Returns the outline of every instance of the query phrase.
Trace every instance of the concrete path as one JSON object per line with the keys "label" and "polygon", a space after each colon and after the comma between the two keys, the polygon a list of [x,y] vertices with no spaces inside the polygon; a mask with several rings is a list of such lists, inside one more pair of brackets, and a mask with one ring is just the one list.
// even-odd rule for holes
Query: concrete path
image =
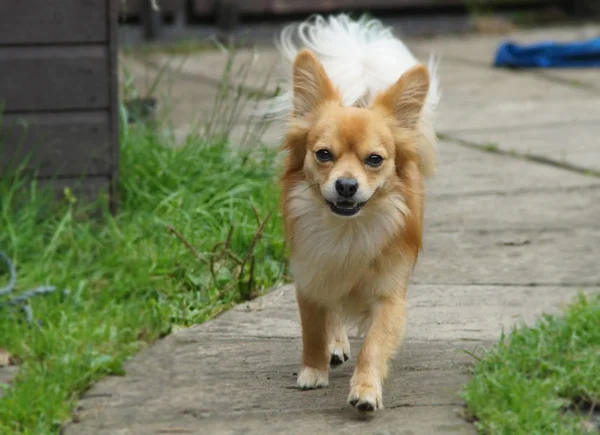
{"label": "concrete path", "polygon": [[[594,175],[600,168],[600,71],[513,72],[490,69],[489,64],[499,38],[474,38],[413,41],[411,45],[421,57],[432,48],[444,57],[441,70],[444,98],[439,117],[440,130],[446,139],[440,144],[439,174],[429,184],[426,213],[427,224],[424,253],[409,291],[410,308],[406,343],[391,365],[391,375],[384,389],[385,410],[365,419],[344,403],[355,359],[332,371],[330,388],[300,393],[294,387],[301,354],[300,332],[292,285],[272,290],[267,296],[237,307],[212,321],[173,334],[136,356],[128,365],[126,377],[110,377],[93,387],[82,399],[78,423],[68,426],[66,434],[329,434],[443,434],[474,433],[473,427],[461,418],[460,388],[468,379],[468,370],[473,361],[464,351],[475,351],[497,339],[502,329],[522,320],[532,322],[541,312],[554,312],[581,290],[600,290],[600,178]],[[582,30],[558,29],[548,33],[519,33],[514,36],[524,41],[550,37],[571,38]],[[206,73],[194,83],[192,71],[190,79],[181,88],[193,86],[200,96]],[[361,341],[354,338],[352,344],[355,355]],[[582,31],[599,33],[597,28],[586,28]]]}

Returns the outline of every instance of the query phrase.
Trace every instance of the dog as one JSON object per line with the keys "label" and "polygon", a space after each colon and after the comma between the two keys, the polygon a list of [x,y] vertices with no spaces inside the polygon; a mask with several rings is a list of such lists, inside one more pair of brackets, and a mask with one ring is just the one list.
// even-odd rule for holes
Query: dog
{"label": "dog", "polygon": [[407,285],[422,246],[424,195],[424,178],[434,174],[436,167],[436,137],[433,125],[433,116],[439,97],[435,57],[431,58],[428,66],[419,63],[402,41],[378,20],[363,18],[355,21],[343,14],[326,18],[319,16],[283,29],[277,46],[288,68],[287,90],[269,103],[269,115],[288,118],[283,148],[287,151],[281,182],[281,201],[286,241],[290,249],[290,265],[296,284],[296,294],[302,330],[302,366],[297,378],[298,389],[311,389],[328,386],[329,368],[351,358],[347,328],[355,322],[365,334],[350,383],[348,403],[362,411],[373,411],[383,408],[382,385],[388,370],[388,362],[402,342],[405,330]]}

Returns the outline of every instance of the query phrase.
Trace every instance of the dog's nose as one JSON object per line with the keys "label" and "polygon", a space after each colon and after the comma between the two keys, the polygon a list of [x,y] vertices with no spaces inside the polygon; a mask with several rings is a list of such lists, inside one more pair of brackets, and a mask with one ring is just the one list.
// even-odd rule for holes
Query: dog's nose
{"label": "dog's nose", "polygon": [[346,198],[350,198],[355,195],[358,189],[358,181],[353,178],[338,178],[335,183],[335,187],[338,194],[342,197]]}

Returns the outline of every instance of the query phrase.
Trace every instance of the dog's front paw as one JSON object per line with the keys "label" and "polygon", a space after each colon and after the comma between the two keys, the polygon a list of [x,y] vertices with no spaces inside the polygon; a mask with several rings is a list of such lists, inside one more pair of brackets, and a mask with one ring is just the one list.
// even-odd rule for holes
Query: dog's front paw
{"label": "dog's front paw", "polygon": [[382,390],[380,385],[373,383],[366,382],[356,383],[352,380],[351,385],[350,393],[348,397],[348,403],[359,410],[366,412],[375,411],[383,408]]}
{"label": "dog's front paw", "polygon": [[350,349],[350,345],[347,337],[344,337],[344,341],[334,340],[332,341],[329,347],[330,357],[330,364],[333,366],[339,365],[343,363],[349,359],[351,355]]}
{"label": "dog's front paw", "polygon": [[324,387],[328,387],[328,371],[326,370],[324,371],[309,367],[303,367],[300,372],[297,379],[297,387],[302,390],[313,389]]}

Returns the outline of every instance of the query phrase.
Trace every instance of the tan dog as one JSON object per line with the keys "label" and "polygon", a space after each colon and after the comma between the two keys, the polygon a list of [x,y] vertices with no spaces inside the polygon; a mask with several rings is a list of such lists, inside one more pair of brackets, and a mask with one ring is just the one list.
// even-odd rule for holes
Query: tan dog
{"label": "tan dog", "polygon": [[[290,60],[293,56],[291,90],[276,101],[278,111],[289,109],[291,116],[284,146],[288,153],[282,180],[282,205],[286,236],[291,250],[291,266],[295,277],[303,340],[302,368],[296,381],[299,388],[308,389],[328,386],[329,363],[341,363],[351,357],[346,325],[353,321],[362,322],[366,334],[350,384],[349,403],[362,411],[382,409],[382,383],[387,373],[388,361],[402,341],[405,329],[407,284],[421,247],[422,239],[424,177],[435,170],[435,135],[431,126],[431,115],[437,99],[437,83],[426,67],[418,64],[405,46],[377,21],[352,21],[344,15],[325,20],[321,18],[284,31],[281,48]],[[299,50],[290,42],[295,29],[306,48]]]}

